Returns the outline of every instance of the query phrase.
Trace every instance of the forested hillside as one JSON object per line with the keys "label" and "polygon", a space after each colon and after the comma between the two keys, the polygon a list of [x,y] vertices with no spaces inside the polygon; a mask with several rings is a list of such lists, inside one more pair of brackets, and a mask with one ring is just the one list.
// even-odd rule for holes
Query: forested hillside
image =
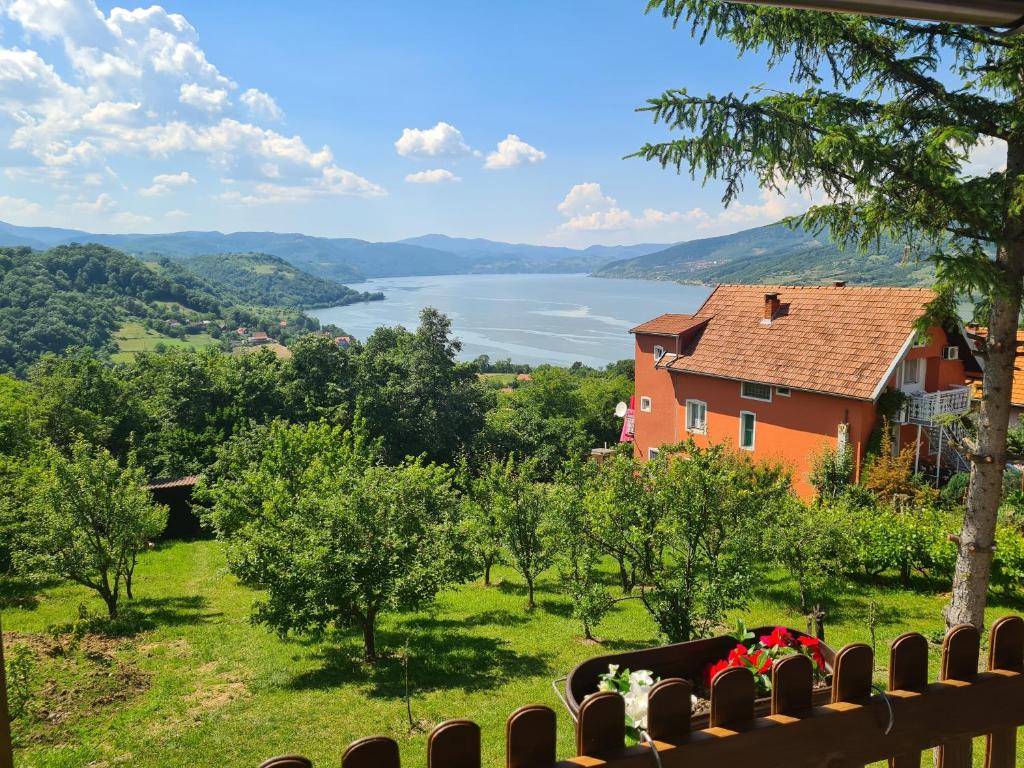
{"label": "forested hillside", "polygon": [[781,223],[721,236],[685,242],[657,252],[611,263],[596,272],[598,277],[672,280],[705,284],[730,283],[819,284],[832,280],[872,285],[913,286],[931,284],[934,273],[930,263],[906,258],[903,249],[888,241],[881,241],[867,253],[841,248],[829,239],[827,233],[816,235],[803,230],[794,230]]}
{"label": "forested hillside", "polygon": [[309,308],[345,305],[358,302],[383,299],[383,293],[359,292],[337,282],[312,275],[297,268],[282,259],[272,255],[260,253],[199,255],[178,262],[185,269],[232,292],[240,302],[257,304]]}
{"label": "forested hillside", "polygon": [[[147,263],[104,245],[61,245],[46,251],[35,251],[28,247],[0,248],[0,370],[22,373],[45,352],[62,353],[72,347],[86,347],[108,354],[117,350],[113,334],[128,321],[138,322],[160,333],[183,336],[192,324],[203,330],[203,321],[218,333],[220,324],[230,326],[245,325],[263,329],[278,328],[281,317],[290,317],[287,332],[292,335],[318,326],[315,320],[297,313],[295,309],[274,309],[269,288],[263,301],[255,288],[246,292],[208,280],[169,260]],[[350,300],[356,293],[339,286]]]}

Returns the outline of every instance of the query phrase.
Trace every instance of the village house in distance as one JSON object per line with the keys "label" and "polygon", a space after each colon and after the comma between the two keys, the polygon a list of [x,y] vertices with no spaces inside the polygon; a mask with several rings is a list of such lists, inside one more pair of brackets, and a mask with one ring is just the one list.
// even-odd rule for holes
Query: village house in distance
{"label": "village house in distance", "polygon": [[943,416],[968,412],[972,392],[964,382],[981,371],[966,335],[959,327],[932,327],[927,334],[919,334],[915,326],[936,294],[928,289],[853,287],[838,282],[827,287],[744,285],[719,285],[694,314],[665,314],[631,329],[635,337],[635,392],[634,451],[642,458],[652,458],[662,446],[693,438],[699,446],[727,441],[756,457],[781,461],[792,467],[794,487],[806,499],[815,493],[808,480],[815,456],[827,447],[850,446],[858,480],[869,438],[881,418],[879,398],[889,389],[899,389],[907,397],[893,420],[893,450],[913,443],[917,469],[946,472],[964,468],[964,459],[948,445],[950,434],[959,428]]}

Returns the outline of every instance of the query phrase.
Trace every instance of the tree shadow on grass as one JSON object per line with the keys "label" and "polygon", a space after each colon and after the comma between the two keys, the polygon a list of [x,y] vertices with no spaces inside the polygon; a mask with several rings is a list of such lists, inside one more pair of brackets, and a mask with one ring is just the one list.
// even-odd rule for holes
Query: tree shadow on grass
{"label": "tree shadow on grass", "polygon": [[0,579],[0,609],[13,608],[28,610],[33,610],[39,605],[39,595],[49,587],[55,586],[58,582],[54,581],[43,582],[17,577],[5,577]]}
{"label": "tree shadow on grass", "polygon": [[170,626],[199,625],[224,616],[221,611],[208,611],[209,601],[206,597],[198,595],[157,598],[147,597],[134,599],[126,604],[137,610],[146,622],[155,626]]}
{"label": "tree shadow on grass", "polygon": [[[517,654],[508,642],[497,638],[474,635],[459,630],[466,624],[455,621],[417,621],[415,629],[377,630],[377,649],[400,650],[408,640],[410,689],[413,695],[436,690],[459,690],[470,692],[492,689],[510,679],[548,674],[551,654]],[[362,661],[362,646],[349,640],[346,644],[324,648],[319,654],[322,664],[318,669],[296,676],[288,686],[294,689],[329,689],[348,684],[367,685],[370,697],[401,698],[405,696],[404,665],[399,655],[392,653],[371,666]]]}

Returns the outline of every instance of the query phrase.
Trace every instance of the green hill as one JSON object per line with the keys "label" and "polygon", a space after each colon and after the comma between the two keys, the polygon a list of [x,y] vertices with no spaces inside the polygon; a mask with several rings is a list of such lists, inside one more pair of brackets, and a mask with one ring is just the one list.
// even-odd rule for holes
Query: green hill
{"label": "green hill", "polygon": [[242,303],[251,303],[266,306],[286,306],[304,308],[335,306],[384,298],[382,293],[359,292],[337,282],[312,275],[297,268],[282,259],[272,255],[260,253],[239,253],[196,256],[176,262],[183,268],[231,292]]}
{"label": "green hill", "polygon": [[192,274],[180,279],[169,273],[154,270],[138,260],[113,249],[97,245],[69,245],[36,252],[27,247],[0,248],[0,371],[22,371],[43,353],[64,351],[73,345],[109,350],[113,333],[126,317],[156,317],[163,312],[162,306],[171,305],[196,314],[220,315],[225,302],[215,289]]}
{"label": "green hill", "polygon": [[613,262],[594,273],[601,277],[672,280],[697,283],[754,283],[819,284],[834,280],[845,280],[851,283],[902,286],[929,285],[933,277],[933,267],[926,262],[906,262],[903,247],[882,240],[870,253],[861,253],[855,249],[843,250],[825,235],[815,236],[803,230],[792,230],[779,223],[722,236],[684,242],[658,252]]}

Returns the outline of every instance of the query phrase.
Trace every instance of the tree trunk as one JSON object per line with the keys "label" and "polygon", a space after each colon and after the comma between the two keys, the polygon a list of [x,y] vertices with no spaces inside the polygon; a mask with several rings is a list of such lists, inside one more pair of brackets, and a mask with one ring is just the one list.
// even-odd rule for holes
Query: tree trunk
{"label": "tree trunk", "polygon": [[372,663],[376,662],[377,658],[375,640],[375,616],[369,613],[363,621],[363,629],[364,657],[367,662]]}
{"label": "tree trunk", "polygon": [[101,595],[107,607],[108,613],[108,618],[111,620],[115,620],[118,615],[118,599],[117,595],[109,592],[103,592]]}
{"label": "tree trunk", "polygon": [[125,573],[125,581],[126,597],[130,600],[134,599],[132,588],[133,577],[134,569],[136,565],[135,558],[133,557],[132,561]]}
{"label": "tree trunk", "polygon": [[534,592],[534,583],[532,578],[527,578],[526,580],[528,591],[528,600],[527,609],[532,611],[535,607]]}
{"label": "tree trunk", "polygon": [[616,558],[618,564],[622,589],[625,594],[631,594],[633,585],[623,559]]}
{"label": "tree trunk", "polygon": [[1024,213],[1020,213],[1015,187],[1024,173],[1024,143],[1009,142],[1007,158],[1007,216],[1003,241],[998,250],[995,262],[1003,283],[992,295],[984,364],[984,392],[978,416],[976,453],[971,456],[971,474],[967,498],[967,507],[959,539],[951,602],[945,613],[948,628],[966,622],[982,630],[991,568],[998,508],[1001,500],[1012,383],[1016,351],[1016,336],[1020,313],[1022,277],[1024,273]]}
{"label": "tree trunk", "polygon": [[491,586],[491,581],[490,574],[492,565],[489,558],[485,558],[484,565],[484,586],[487,587]]}

